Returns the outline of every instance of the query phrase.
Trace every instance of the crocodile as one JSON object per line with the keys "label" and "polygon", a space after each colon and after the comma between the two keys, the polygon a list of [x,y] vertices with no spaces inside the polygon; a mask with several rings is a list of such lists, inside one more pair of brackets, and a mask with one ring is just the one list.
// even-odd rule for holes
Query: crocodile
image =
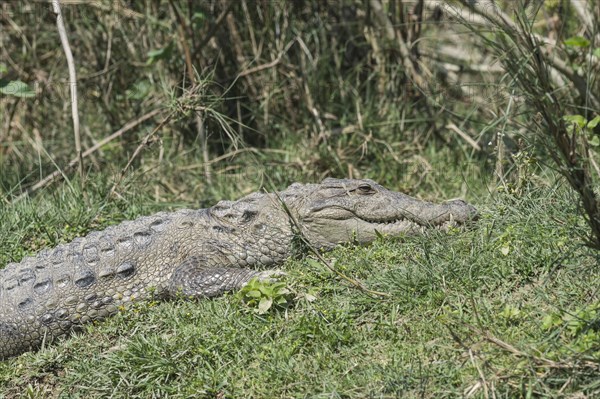
{"label": "crocodile", "polygon": [[37,348],[92,321],[105,319],[136,301],[183,296],[193,298],[211,297],[242,287],[254,278],[263,279],[277,278],[279,272],[268,267],[281,264],[294,253],[294,239],[300,237],[313,248],[327,250],[341,243],[353,242],[364,244],[371,242],[381,235],[417,234],[428,228],[444,228],[465,223],[477,217],[476,209],[460,199],[438,204],[419,200],[398,192],[391,191],[371,180],[339,179],[327,178],[319,184],[293,184],[283,191],[254,193],[235,201],[221,201],[209,209],[185,209],[146,216],[97,231],[6,266],[0,273],[0,359],[6,359]]}

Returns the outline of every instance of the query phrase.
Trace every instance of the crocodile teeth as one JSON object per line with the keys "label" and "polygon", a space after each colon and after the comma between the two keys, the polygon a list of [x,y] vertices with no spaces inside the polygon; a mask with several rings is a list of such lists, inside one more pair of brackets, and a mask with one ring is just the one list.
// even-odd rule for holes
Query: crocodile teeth
{"label": "crocodile teeth", "polygon": [[399,218],[401,219],[382,220],[368,219],[362,219],[365,221],[369,223],[376,224],[381,224],[386,225],[393,224],[406,221],[404,220],[406,219]]}

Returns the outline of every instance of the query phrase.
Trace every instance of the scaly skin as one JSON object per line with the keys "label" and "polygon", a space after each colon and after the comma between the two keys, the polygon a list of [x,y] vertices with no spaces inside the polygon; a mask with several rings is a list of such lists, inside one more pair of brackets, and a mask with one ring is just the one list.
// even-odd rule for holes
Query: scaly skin
{"label": "scaly skin", "polygon": [[418,233],[424,229],[463,223],[476,217],[476,209],[460,200],[437,205],[390,191],[370,180],[348,180],[326,179],[320,184],[294,184],[278,194],[255,193],[236,201],[222,201],[209,209],[163,212],[108,228],[12,264],[0,271],[0,358],[4,359],[36,348],[93,320],[102,320],[135,301],[156,297],[170,298],[178,293],[197,298],[215,296],[241,287],[254,277],[269,278],[274,272],[267,267],[280,264],[292,254],[293,225],[316,248],[329,249],[340,243],[355,241],[366,243],[373,241],[379,233],[392,235]]}

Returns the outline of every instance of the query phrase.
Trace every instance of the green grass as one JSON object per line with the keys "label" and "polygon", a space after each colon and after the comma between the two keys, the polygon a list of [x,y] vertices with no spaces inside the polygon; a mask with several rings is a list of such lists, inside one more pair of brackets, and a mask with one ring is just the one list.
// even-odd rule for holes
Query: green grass
{"label": "green grass", "polygon": [[[374,290],[389,294],[381,298],[364,295],[310,259],[291,260],[285,266],[284,287],[269,287],[275,300],[285,293],[288,306],[274,306],[262,315],[247,292],[196,302],[175,301],[140,305],[45,349],[0,363],[0,398],[27,397],[138,397],[283,398],[448,397],[600,397],[600,328],[598,254],[583,245],[588,230],[578,198],[545,168],[553,162],[547,147],[550,131],[540,124],[538,108],[514,87],[515,75],[468,68],[469,64],[499,66],[506,52],[491,60],[490,28],[482,25],[483,37],[435,11],[425,10],[423,23],[416,23],[412,2],[383,2],[397,37],[405,37],[428,85],[420,89],[411,84],[399,48],[373,17],[371,1],[303,2],[181,2],[146,0],[114,8],[85,2],[63,8],[78,71],[82,143],[85,150],[154,108],[164,113],[139,125],[85,158],[85,183],[78,182],[75,171],[64,168],[74,156],[64,56],[46,6],[33,7],[6,1],[6,34],[1,36],[6,61],[0,63],[0,81],[20,80],[37,89],[36,98],[0,97],[0,266],[110,225],[163,210],[205,207],[261,189],[282,189],[292,182],[315,182],[324,177],[369,177],[388,187],[432,202],[462,196],[481,210],[481,219],[467,231],[432,232],[422,237],[386,238],[364,248],[346,246],[324,255],[334,266]],[[575,11],[554,1],[536,16],[535,32],[558,41],[580,35],[588,37]],[[551,52],[576,70],[578,79],[587,79],[590,93],[597,92],[588,49],[560,45]],[[566,111],[590,118],[597,114],[564,75],[565,86],[552,91]],[[207,180],[194,110],[203,116],[213,182]],[[58,169],[65,179],[36,191],[31,198],[16,203],[15,197]],[[184,47],[189,46],[198,85],[191,88]],[[458,61],[448,54],[472,50],[473,61]],[[138,146],[153,131],[153,140],[132,158]],[[574,158],[598,162],[597,146],[587,156]],[[233,19],[217,20],[229,3]],[[526,73],[529,57],[513,57]],[[560,15],[560,25],[544,23],[552,15]],[[515,2],[498,2],[508,14]],[[188,22],[182,37],[178,13]],[[452,125],[478,143],[469,144]],[[168,114],[173,118],[155,131]]]}
{"label": "green grass", "polygon": [[[343,282],[325,268],[307,259],[290,260],[285,266],[289,307],[274,307],[261,316],[234,293],[210,300],[140,304],[103,323],[92,324],[83,332],[34,353],[28,353],[0,364],[0,397],[74,398],[113,397],[227,397],[288,397],[359,398],[420,397],[429,398],[473,396],[524,397],[570,397],[578,393],[591,397],[600,394],[600,340],[598,332],[600,278],[597,254],[583,246],[581,238],[587,230],[583,220],[575,216],[574,197],[562,186],[527,190],[521,195],[499,194],[478,200],[482,218],[467,231],[433,232],[417,237],[385,238],[367,247],[345,246],[325,255],[338,270],[363,282],[369,288],[389,294],[385,297],[371,297]],[[2,264],[92,230],[165,208],[141,194],[127,196],[118,201],[105,201],[106,184],[99,182],[83,201],[77,187],[53,191],[56,198],[39,198],[4,209],[0,232],[4,247]]]}

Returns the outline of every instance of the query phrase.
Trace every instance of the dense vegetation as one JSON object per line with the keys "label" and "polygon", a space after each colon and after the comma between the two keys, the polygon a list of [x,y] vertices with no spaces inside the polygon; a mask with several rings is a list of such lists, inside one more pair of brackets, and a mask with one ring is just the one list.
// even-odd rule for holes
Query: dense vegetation
{"label": "dense vegetation", "polygon": [[294,181],[319,181],[323,176],[371,178],[393,189],[432,201],[461,196],[481,209],[481,219],[468,230],[419,237],[385,238],[366,248],[344,247],[326,255],[328,262],[386,297],[371,297],[337,279],[311,257],[289,261],[284,287],[257,287],[284,305],[262,312],[239,293],[208,301],[142,304],[71,339],[0,364],[0,397],[457,397],[594,397],[600,395],[600,303],[598,186],[600,62],[599,1],[496,2],[499,7],[468,1],[359,1],[165,0],[88,2],[60,0],[76,68],[83,168],[78,172],[67,65],[50,4],[33,2],[0,3],[0,200],[0,266],[94,230],[160,210],[204,206],[262,189],[280,189]]}

